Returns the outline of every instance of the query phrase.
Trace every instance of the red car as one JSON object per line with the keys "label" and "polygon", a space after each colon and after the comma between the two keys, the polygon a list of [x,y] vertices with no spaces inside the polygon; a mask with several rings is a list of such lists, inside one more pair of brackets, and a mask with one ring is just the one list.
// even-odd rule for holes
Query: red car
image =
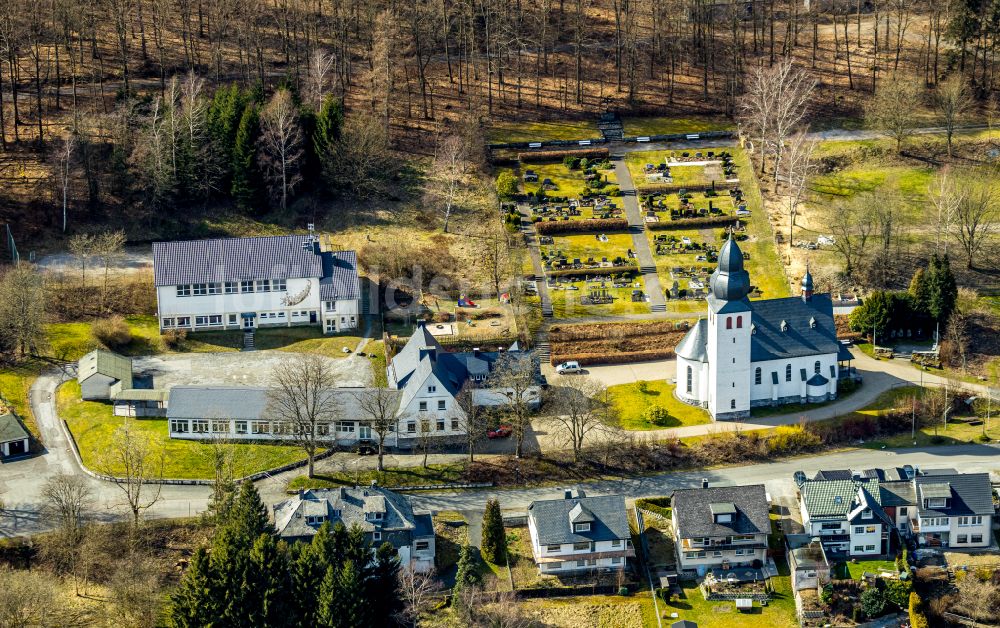
{"label": "red car", "polygon": [[500,425],[499,427],[492,429],[488,430],[487,437],[490,439],[504,438],[509,437],[512,433],[512,428],[508,425]]}

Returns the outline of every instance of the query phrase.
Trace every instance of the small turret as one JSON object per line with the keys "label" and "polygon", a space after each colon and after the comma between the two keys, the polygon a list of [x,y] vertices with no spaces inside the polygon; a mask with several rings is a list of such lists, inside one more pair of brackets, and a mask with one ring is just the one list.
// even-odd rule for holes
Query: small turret
{"label": "small turret", "polygon": [[807,263],[805,274],[802,279],[801,285],[802,293],[802,299],[807,302],[811,300],[814,290],[814,284],[812,276],[809,271]]}

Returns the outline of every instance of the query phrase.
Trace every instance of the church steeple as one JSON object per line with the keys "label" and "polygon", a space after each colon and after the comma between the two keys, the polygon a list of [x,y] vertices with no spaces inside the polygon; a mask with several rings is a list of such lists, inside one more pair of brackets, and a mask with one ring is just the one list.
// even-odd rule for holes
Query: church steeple
{"label": "church steeple", "polygon": [[806,272],[801,281],[802,299],[807,302],[811,300],[814,290],[814,284],[812,276],[809,271],[808,262],[806,268]]}
{"label": "church steeple", "polygon": [[717,299],[724,301],[738,301],[744,299],[750,292],[749,274],[743,267],[743,254],[730,233],[730,237],[723,246],[719,254],[718,266],[711,276],[710,285],[713,296]]}

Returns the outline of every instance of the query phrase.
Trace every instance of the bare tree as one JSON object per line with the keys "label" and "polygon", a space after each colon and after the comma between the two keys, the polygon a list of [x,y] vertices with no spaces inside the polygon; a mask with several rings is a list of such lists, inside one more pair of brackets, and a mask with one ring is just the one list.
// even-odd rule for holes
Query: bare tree
{"label": "bare tree", "polygon": [[483,230],[479,246],[480,264],[483,273],[499,299],[504,284],[508,282],[512,273],[510,236],[505,227],[498,219],[491,218],[482,221]]}
{"label": "bare tree", "polygon": [[435,444],[434,427],[431,418],[421,418],[417,424],[417,441],[418,449],[422,455],[422,467],[426,469],[428,466],[428,457]]}
{"label": "bare tree", "polygon": [[953,137],[956,127],[961,120],[961,116],[969,110],[973,103],[971,94],[966,83],[966,77],[959,73],[955,73],[937,85],[934,95],[934,103],[946,132],[948,158],[952,157]]}
{"label": "bare tree", "polygon": [[523,443],[531,423],[531,408],[537,400],[538,385],[535,362],[531,354],[520,352],[509,352],[501,355],[495,363],[493,371],[488,378],[489,392],[499,403],[498,409],[504,421],[510,424],[515,441],[515,458],[521,458],[523,454]]}
{"label": "bare tree", "polygon": [[388,136],[387,130],[379,119],[370,115],[356,114],[346,118],[340,139],[337,144],[335,157],[328,161],[323,172],[333,188],[353,191],[360,198],[368,198],[382,195],[386,190],[390,163]]}
{"label": "bare tree", "polygon": [[307,76],[306,93],[307,100],[314,110],[319,110],[330,86],[332,72],[336,60],[335,56],[320,49],[315,49],[310,57]]}
{"label": "bare tree", "polygon": [[404,607],[399,611],[398,618],[404,625],[416,627],[419,623],[419,618],[426,612],[430,611],[442,592],[440,583],[433,573],[419,573],[409,569],[403,569],[400,574],[400,594]]}
{"label": "bare tree", "polygon": [[85,476],[67,473],[58,473],[49,478],[42,488],[42,495],[45,499],[46,510],[58,523],[64,537],[75,539],[80,536],[83,525],[93,502],[93,495],[90,482]]}
{"label": "bare tree", "polygon": [[[945,166],[935,175],[928,187],[928,196],[936,210],[937,216],[935,223],[935,253],[947,255],[948,251],[948,236],[951,232],[960,207],[965,201],[968,191],[965,186],[957,185],[949,167]],[[944,245],[944,251],[941,250],[942,240]]]}
{"label": "bare tree", "polygon": [[288,425],[292,432],[295,441],[304,451],[308,460],[308,477],[313,479],[315,456],[322,443],[321,426],[329,430],[341,414],[341,403],[335,393],[336,379],[327,359],[315,354],[300,354],[296,359],[287,361],[275,368],[273,376],[274,387],[269,391],[267,408],[271,417]]}
{"label": "bare tree", "polygon": [[804,196],[809,178],[814,170],[812,163],[812,156],[816,146],[816,141],[809,139],[806,130],[801,130],[790,138],[785,161],[786,196],[788,205],[789,227],[789,248],[793,242],[793,232],[799,206]]}
{"label": "bare tree", "polygon": [[864,114],[866,125],[896,142],[896,151],[900,153],[903,142],[912,136],[919,123],[917,106],[924,94],[919,79],[895,73],[891,78],[883,80],[875,94],[866,102]]}
{"label": "bare tree", "polygon": [[0,347],[10,348],[14,356],[22,358],[39,350],[45,344],[45,293],[43,276],[31,264],[23,263],[8,270],[0,280]]}
{"label": "bare tree", "polygon": [[834,237],[833,247],[842,257],[844,264],[844,273],[848,278],[852,278],[866,258],[869,239],[873,236],[874,222],[870,216],[870,195],[857,195],[846,201],[832,205],[829,210],[827,224]]}
{"label": "bare tree", "polygon": [[262,148],[260,158],[261,164],[271,184],[272,196],[278,199],[281,210],[286,210],[289,195],[301,181],[300,164],[304,153],[302,146],[302,134],[296,109],[290,92],[284,88],[275,93],[271,100],[263,109],[260,115]]}
{"label": "bare tree", "polygon": [[963,182],[964,192],[957,203],[954,218],[953,233],[965,251],[967,268],[972,269],[983,246],[997,230],[998,208],[998,200],[996,191],[990,183],[991,176],[986,181],[970,179]]}
{"label": "bare tree", "polygon": [[94,253],[94,243],[95,239],[93,235],[86,233],[80,233],[71,237],[68,244],[69,252],[80,262],[81,270],[81,285],[86,288],[86,272],[87,262]]}
{"label": "bare tree", "polygon": [[396,415],[399,406],[400,392],[386,388],[368,388],[356,394],[358,405],[361,411],[359,418],[366,422],[377,437],[378,451],[377,470],[381,473],[384,469],[383,462],[385,441],[388,436],[397,430],[398,422]]}
{"label": "bare tree", "polygon": [[130,420],[126,419],[125,424],[116,429],[112,436],[110,445],[104,451],[97,468],[100,473],[111,478],[112,483],[124,493],[127,505],[132,514],[133,531],[138,528],[142,513],[150,508],[158,502],[161,494],[161,484],[146,484],[163,478],[164,454],[162,448],[156,445],[148,434],[130,428]]}
{"label": "bare tree", "polygon": [[435,205],[439,205],[443,220],[443,231],[447,233],[452,213],[456,204],[459,200],[462,192],[463,178],[467,170],[466,151],[465,145],[461,137],[457,135],[449,135],[439,139],[427,189],[430,202]]}
{"label": "bare tree", "polygon": [[60,185],[62,194],[62,232],[66,233],[68,218],[68,203],[70,184],[70,171],[72,163],[76,140],[75,134],[70,133],[66,135],[63,141],[58,154],[58,158]]}
{"label": "bare tree", "polygon": [[48,625],[48,616],[56,606],[56,592],[52,579],[41,570],[14,570],[7,567],[0,567],[0,625],[10,628],[31,628]]}
{"label": "bare tree", "polygon": [[608,407],[607,390],[601,383],[587,376],[560,376],[550,389],[554,391],[555,411],[548,419],[565,438],[569,443],[573,452],[575,462],[579,462],[587,436],[602,430],[607,426],[607,415],[606,411]]}
{"label": "bare tree", "polygon": [[137,628],[155,628],[164,598],[161,590],[160,569],[153,559],[137,554],[133,554],[118,562],[109,583],[109,590],[115,617],[119,625]]}
{"label": "bare tree", "polygon": [[459,419],[460,425],[464,435],[470,463],[474,462],[474,455],[476,447],[483,438],[489,426],[489,413],[477,402],[476,395],[477,387],[468,380],[456,397],[456,402],[461,412]]}
{"label": "bare tree", "polygon": [[103,265],[103,281],[100,310],[103,314],[106,309],[110,266],[122,257],[126,236],[124,230],[117,230],[100,233],[94,238],[92,250],[101,261]]}
{"label": "bare tree", "polygon": [[959,309],[955,309],[948,318],[948,324],[945,334],[946,345],[942,347],[942,354],[945,354],[945,347],[947,347],[947,352],[960,367],[964,373],[967,365],[969,345],[968,328],[968,320],[966,314]]}

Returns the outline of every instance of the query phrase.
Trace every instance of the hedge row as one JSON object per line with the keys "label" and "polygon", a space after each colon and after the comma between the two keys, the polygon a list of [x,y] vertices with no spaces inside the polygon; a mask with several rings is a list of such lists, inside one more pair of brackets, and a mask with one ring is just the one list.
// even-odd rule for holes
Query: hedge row
{"label": "hedge row", "polygon": [[550,270],[546,272],[550,276],[571,276],[604,275],[612,275],[628,273],[638,273],[638,266],[619,266],[586,268],[570,268],[558,270]]}
{"label": "hedge row", "polygon": [[630,322],[563,324],[552,325],[549,329],[549,336],[550,342],[567,342],[577,340],[636,337],[647,337],[664,334],[683,334],[687,332],[692,321],[678,320],[672,320],[649,322]]}
{"label": "hedge row", "polygon": [[669,497],[662,497],[658,498],[645,498],[637,499],[635,503],[636,507],[656,514],[668,520],[671,520],[671,501]]}
{"label": "hedge row", "polygon": [[685,190],[690,192],[711,190],[709,189],[724,190],[738,186],[738,184],[723,180],[721,181],[715,181],[714,184],[691,184],[669,183],[656,183],[644,184],[636,186],[636,195],[648,195],[664,193],[675,193],[679,190]]}
{"label": "hedge row", "polygon": [[536,232],[542,235],[565,233],[578,233],[589,232],[602,233],[620,231],[627,231],[629,227],[628,221],[623,218],[609,219],[566,220],[560,221],[543,221],[534,223]]}
{"label": "hedge row", "polygon": [[577,361],[581,366],[603,364],[624,364],[649,361],[671,359],[675,357],[675,349],[660,349],[646,351],[626,353],[608,354],[552,354],[550,359],[552,366],[568,361]]}
{"label": "hedge row", "polygon": [[518,159],[523,163],[535,163],[561,160],[566,157],[585,158],[609,158],[610,154],[609,149],[605,148],[596,148],[565,150],[546,150],[518,153]]}
{"label": "hedge row", "polygon": [[694,227],[715,226],[728,226],[737,222],[738,218],[731,216],[706,216],[706,217],[669,220],[651,223],[647,223],[647,228],[652,231],[661,230],[686,229]]}

